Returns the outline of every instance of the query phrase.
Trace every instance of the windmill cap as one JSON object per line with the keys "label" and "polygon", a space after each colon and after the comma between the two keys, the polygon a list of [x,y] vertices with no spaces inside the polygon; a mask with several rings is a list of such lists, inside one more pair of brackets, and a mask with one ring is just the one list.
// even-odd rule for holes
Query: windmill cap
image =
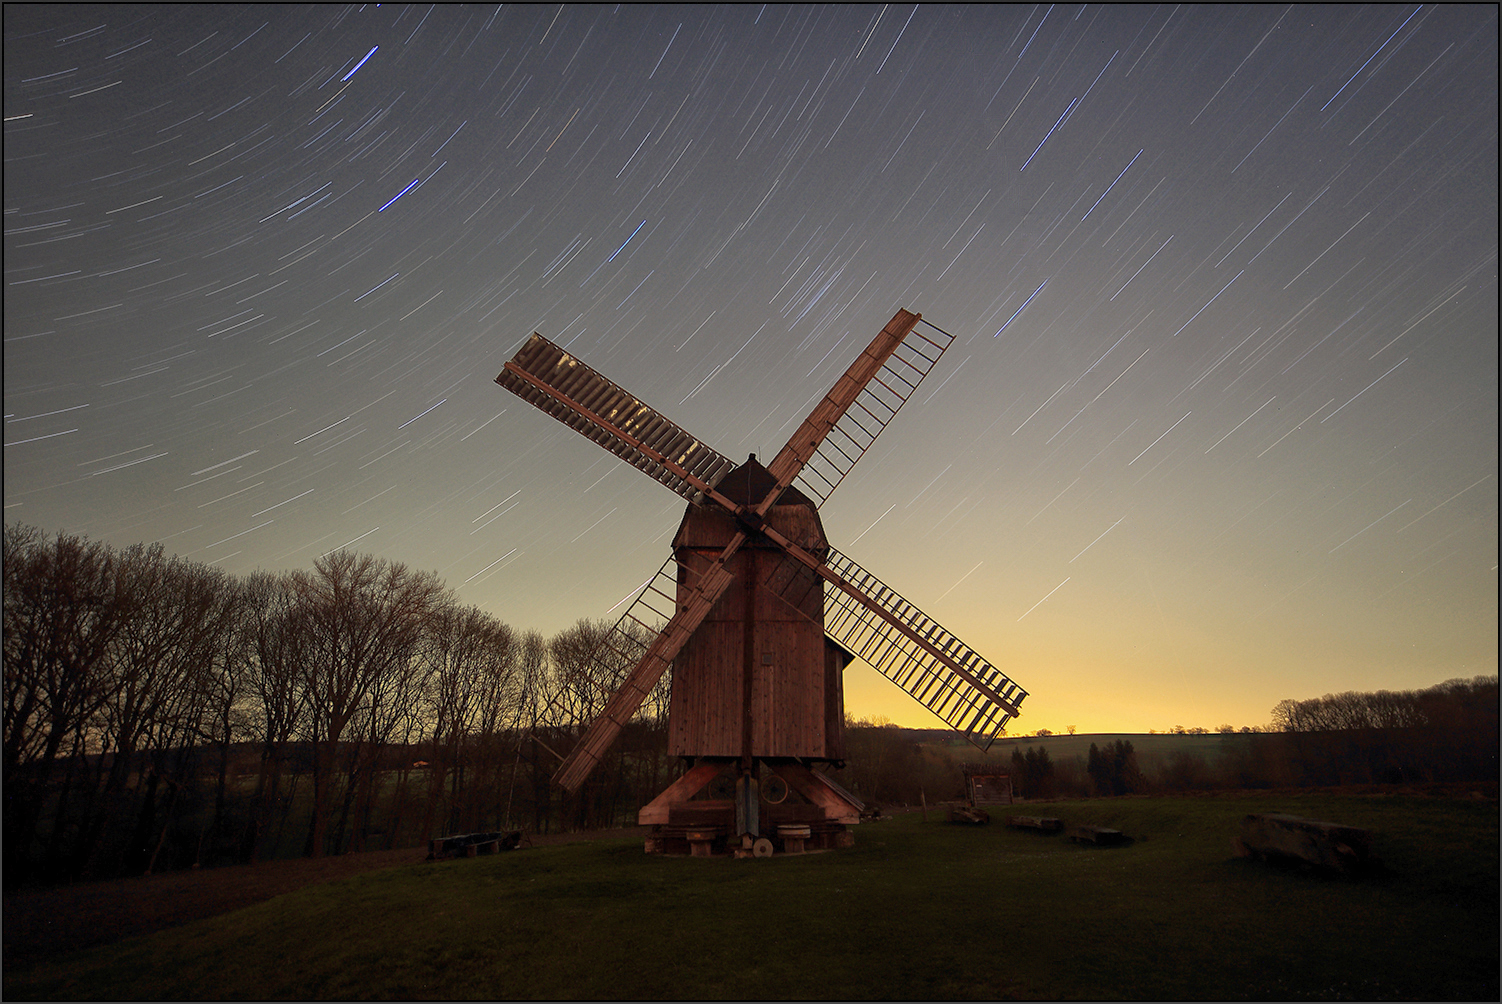
{"label": "windmill cap", "polygon": [[[776,480],[766,468],[759,463],[753,452],[746,462],[730,471],[715,485],[715,489],[731,501],[740,505],[757,505],[776,485]],[[774,504],[781,505],[805,505],[816,508],[815,503],[795,487],[787,486]]]}

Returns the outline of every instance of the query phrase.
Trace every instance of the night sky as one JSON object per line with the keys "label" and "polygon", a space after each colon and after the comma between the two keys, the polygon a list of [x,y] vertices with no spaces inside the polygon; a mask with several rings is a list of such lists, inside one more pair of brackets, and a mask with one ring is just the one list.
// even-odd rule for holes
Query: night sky
{"label": "night sky", "polygon": [[[941,363],[822,510],[830,538],[1031,691],[1016,730],[1126,731],[1266,723],[1275,702],[1331,692],[1419,687],[1497,670],[1497,7],[1479,6],[564,6],[5,5],[4,497],[6,519],[125,545],[145,541],[233,573],[300,568],[343,546],[435,571],[462,597],[519,629],[552,633],[583,617],[604,618],[664,561],[683,500],[491,382],[531,331],[558,342],[726,455],[767,459],[899,306],[957,336]],[[849,710],[922,727],[937,720],[867,668],[846,671]]]}

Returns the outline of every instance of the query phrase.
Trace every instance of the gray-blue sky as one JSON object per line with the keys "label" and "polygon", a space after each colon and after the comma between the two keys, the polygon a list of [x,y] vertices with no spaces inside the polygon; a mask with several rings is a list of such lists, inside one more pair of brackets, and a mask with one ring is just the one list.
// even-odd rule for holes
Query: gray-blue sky
{"label": "gray-blue sky", "polygon": [[[662,562],[680,500],[493,385],[502,363],[533,329],[563,344],[725,454],[770,453],[899,305],[958,336],[937,370],[823,510],[831,538],[1033,691],[1019,726],[1120,730],[1264,722],[1276,700],[1348,689],[1408,688],[1496,669],[1497,249],[1497,27],[1495,7],[766,6],[5,6],[5,517],[125,544],[146,540],[234,572],[301,567],[341,544],[438,571],[461,595],[517,627],[550,631],[606,612]],[[852,669],[851,709],[920,725],[927,716],[898,692]]]}

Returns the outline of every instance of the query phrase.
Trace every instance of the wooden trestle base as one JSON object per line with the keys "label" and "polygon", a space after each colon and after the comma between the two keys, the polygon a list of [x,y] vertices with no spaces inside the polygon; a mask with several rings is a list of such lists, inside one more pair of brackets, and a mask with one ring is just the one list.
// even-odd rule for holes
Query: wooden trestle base
{"label": "wooden trestle base", "polygon": [[[654,825],[644,841],[646,853],[700,857],[719,856],[751,857],[769,856],[741,846],[741,839],[730,834],[733,825],[707,826],[673,825]],[[845,824],[823,822],[807,824],[804,828],[805,836],[784,835],[785,827],[773,827],[771,836],[759,838],[768,842],[773,854],[797,854],[855,846],[855,833]]]}
{"label": "wooden trestle base", "polygon": [[[798,762],[762,761],[769,773],[749,790],[756,809],[751,813],[734,798],[694,796],[727,794],[736,768],[731,762],[702,760],[639,812],[638,823],[653,827],[645,842],[646,853],[706,856],[764,857],[854,846],[854,834],[850,827],[858,822],[864,804],[823,773]],[[747,781],[742,780],[737,791],[746,792]]]}

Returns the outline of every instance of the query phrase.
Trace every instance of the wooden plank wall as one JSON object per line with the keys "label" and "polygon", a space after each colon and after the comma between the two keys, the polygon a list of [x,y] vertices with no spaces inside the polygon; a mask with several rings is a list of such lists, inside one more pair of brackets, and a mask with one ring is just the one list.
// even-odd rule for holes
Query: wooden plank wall
{"label": "wooden plank wall", "polygon": [[[675,660],[669,726],[670,754],[686,756],[740,756],[744,749],[746,693],[743,669],[747,655],[745,579],[753,573],[760,583],[774,578],[781,584],[794,577],[809,577],[809,585],[789,592],[802,600],[796,607],[763,585],[754,589],[750,701],[751,754],[759,757],[843,758],[842,664],[834,672],[823,632],[823,592],[814,575],[774,548],[753,540],[730,561],[736,580]],[[734,522],[720,510],[690,508],[674,540],[677,559],[696,572],[708,566],[734,531]],[[822,546],[824,537],[814,508],[801,506],[773,506],[768,519],[795,539]]]}

